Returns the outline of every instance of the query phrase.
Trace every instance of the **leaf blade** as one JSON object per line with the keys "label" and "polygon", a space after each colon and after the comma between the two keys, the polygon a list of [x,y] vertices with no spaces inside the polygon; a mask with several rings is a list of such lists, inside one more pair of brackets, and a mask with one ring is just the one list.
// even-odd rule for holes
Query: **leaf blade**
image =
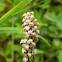
{"label": "leaf blade", "polygon": [[0,33],[22,33],[24,31],[22,29],[24,28],[20,28],[10,27],[0,27]]}
{"label": "leaf blade", "polygon": [[9,18],[15,13],[23,9],[26,5],[32,1],[33,0],[25,0],[21,2],[13,8],[0,18],[0,25],[4,20],[8,20],[8,18]]}

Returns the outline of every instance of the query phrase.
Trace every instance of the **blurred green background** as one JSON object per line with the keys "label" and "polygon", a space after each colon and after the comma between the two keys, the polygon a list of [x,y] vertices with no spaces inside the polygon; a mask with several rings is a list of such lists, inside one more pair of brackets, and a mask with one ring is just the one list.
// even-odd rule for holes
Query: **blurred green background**
{"label": "blurred green background", "polygon": [[[20,41],[23,37],[23,33],[22,20],[23,19],[22,14],[26,12],[34,11],[35,18],[37,19],[40,25],[38,27],[39,31],[40,29],[39,39],[38,44],[37,42],[36,48],[38,51],[36,55],[35,56],[35,62],[62,62],[62,0],[0,0],[0,62],[23,62],[22,59],[25,56],[22,53],[22,45],[20,45]],[[50,45],[52,46],[49,46]]]}

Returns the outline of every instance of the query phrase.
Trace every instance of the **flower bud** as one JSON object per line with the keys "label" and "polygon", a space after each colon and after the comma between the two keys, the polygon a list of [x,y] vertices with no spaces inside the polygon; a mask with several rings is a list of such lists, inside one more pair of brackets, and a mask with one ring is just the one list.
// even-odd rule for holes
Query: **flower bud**
{"label": "flower bud", "polygon": [[35,31],[37,28],[37,26],[34,26]]}
{"label": "flower bud", "polygon": [[32,42],[32,46],[35,46],[36,45],[35,42]]}
{"label": "flower bud", "polygon": [[28,19],[29,20],[24,21],[27,23],[30,23],[32,21]]}
{"label": "flower bud", "polygon": [[24,45],[24,47],[27,51],[29,49],[29,45]]}
{"label": "flower bud", "polygon": [[28,55],[30,58],[32,54],[30,53],[28,53]]}
{"label": "flower bud", "polygon": [[34,32],[31,34],[34,36],[37,34]]}
{"label": "flower bud", "polygon": [[26,13],[23,13],[25,14],[21,15],[25,17],[26,15]]}
{"label": "flower bud", "polygon": [[23,30],[25,31],[30,29],[30,27],[29,26],[25,26],[25,28]]}
{"label": "flower bud", "polygon": [[38,22],[34,24],[37,26],[40,24]]}
{"label": "flower bud", "polygon": [[39,30],[36,30],[36,34],[39,34]]}
{"label": "flower bud", "polygon": [[31,22],[30,21],[29,26],[34,26],[34,24],[35,23]]}
{"label": "flower bud", "polygon": [[28,60],[28,59],[24,57],[23,60],[25,62],[29,61]]}
{"label": "flower bud", "polygon": [[34,15],[31,15],[30,18],[31,20],[34,19]]}
{"label": "flower bud", "polygon": [[24,39],[24,43],[27,43],[27,39]]}
{"label": "flower bud", "polygon": [[22,22],[25,22],[26,20],[27,19],[23,18]]}
{"label": "flower bud", "polygon": [[21,25],[24,26],[24,27],[28,25],[28,23],[23,22],[25,23]]}
{"label": "flower bud", "polygon": [[28,32],[24,32],[23,34],[25,38],[26,36],[28,39],[29,35]]}
{"label": "flower bud", "polygon": [[37,50],[35,48],[32,53],[34,56],[37,52]]}
{"label": "flower bud", "polygon": [[28,19],[30,18],[27,16],[25,16],[26,21]]}
{"label": "flower bud", "polygon": [[34,15],[34,12],[32,10],[31,15]]}
{"label": "flower bud", "polygon": [[37,19],[34,19],[34,23],[37,22]]}
{"label": "flower bud", "polygon": [[28,34],[32,34],[32,30],[30,30],[29,29]]}
{"label": "flower bud", "polygon": [[34,40],[30,39],[29,38],[28,43],[32,43],[33,41]]}
{"label": "flower bud", "polygon": [[27,12],[27,16],[29,17],[30,16],[30,12]]}
{"label": "flower bud", "polygon": [[27,52],[23,47],[22,52],[22,53],[26,53]]}
{"label": "flower bud", "polygon": [[24,43],[24,42],[23,38],[20,42],[20,44],[23,43]]}

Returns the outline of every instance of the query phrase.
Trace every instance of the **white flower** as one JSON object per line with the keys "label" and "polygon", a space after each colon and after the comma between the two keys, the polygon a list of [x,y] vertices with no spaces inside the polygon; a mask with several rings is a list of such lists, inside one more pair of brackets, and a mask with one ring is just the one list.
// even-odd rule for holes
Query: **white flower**
{"label": "white flower", "polygon": [[29,20],[24,21],[27,23],[30,23],[32,21],[28,19]]}
{"label": "white flower", "polygon": [[20,42],[20,44],[23,43],[24,43],[24,42],[23,38]]}
{"label": "white flower", "polygon": [[32,43],[33,41],[34,40],[30,39],[29,38],[28,43]]}
{"label": "white flower", "polygon": [[35,48],[32,53],[34,56],[37,52],[37,50]]}
{"label": "white flower", "polygon": [[23,47],[22,52],[22,53],[26,53],[26,51]]}
{"label": "white flower", "polygon": [[37,28],[37,26],[34,26],[35,31]]}
{"label": "white flower", "polygon": [[39,30],[36,30],[36,34],[39,34]]}
{"label": "white flower", "polygon": [[37,34],[36,36],[36,40],[38,38]]}
{"label": "white flower", "polygon": [[26,15],[26,13],[23,13],[25,14],[21,15],[25,17]]}
{"label": "white flower", "polygon": [[30,30],[29,29],[28,34],[32,34],[32,30]]}
{"label": "white flower", "polygon": [[27,51],[29,49],[29,45],[26,45],[25,43],[24,47]]}
{"label": "white flower", "polygon": [[24,26],[24,27],[28,25],[28,23],[23,22],[25,23],[21,25]]}
{"label": "white flower", "polygon": [[24,43],[27,43],[27,39],[24,39]]}
{"label": "white flower", "polygon": [[27,16],[25,16],[26,21],[28,19],[30,18]]}
{"label": "white flower", "polygon": [[23,18],[22,22],[25,22],[26,20],[27,19]]}
{"label": "white flower", "polygon": [[23,30],[25,31],[30,29],[30,27],[29,26],[25,26],[25,28]]}
{"label": "white flower", "polygon": [[34,32],[31,34],[34,36],[37,34]]}
{"label": "white flower", "polygon": [[24,32],[23,35],[28,38],[29,36],[28,32]]}
{"label": "white flower", "polygon": [[34,15],[34,12],[32,10],[31,15]]}
{"label": "white flower", "polygon": [[23,60],[25,62],[29,61],[28,60],[28,59],[24,57]]}
{"label": "white flower", "polygon": [[30,12],[27,12],[27,16],[30,16]]}
{"label": "white flower", "polygon": [[34,22],[37,22],[37,19],[34,19]]}
{"label": "white flower", "polygon": [[34,26],[34,24],[35,23],[31,22],[30,21],[29,26]]}
{"label": "white flower", "polygon": [[38,22],[34,24],[37,26],[40,24]]}
{"label": "white flower", "polygon": [[30,53],[28,53],[28,55],[30,58],[32,54]]}
{"label": "white flower", "polygon": [[32,46],[35,46],[36,45],[35,42],[32,42]]}
{"label": "white flower", "polygon": [[31,15],[30,18],[31,20],[34,19],[34,15]]}

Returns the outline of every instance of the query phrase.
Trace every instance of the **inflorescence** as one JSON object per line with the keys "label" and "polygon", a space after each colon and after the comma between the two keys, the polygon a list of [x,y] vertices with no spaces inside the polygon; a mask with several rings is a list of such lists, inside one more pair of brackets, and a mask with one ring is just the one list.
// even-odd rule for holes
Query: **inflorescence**
{"label": "inflorescence", "polygon": [[37,30],[37,26],[40,24],[37,22],[37,19],[34,19],[34,12],[32,11],[33,12],[28,12],[23,14],[23,18],[24,17],[22,21],[23,22],[25,22],[21,25],[24,27],[23,32],[24,30],[23,36],[24,34],[24,39],[22,39],[20,43],[22,44],[24,48],[22,49],[22,53],[26,54],[26,58],[25,56],[23,59],[24,62],[29,62],[31,57],[35,55],[37,50],[35,49],[34,48],[36,44],[38,41],[38,35],[36,34],[39,34],[39,30]]}

